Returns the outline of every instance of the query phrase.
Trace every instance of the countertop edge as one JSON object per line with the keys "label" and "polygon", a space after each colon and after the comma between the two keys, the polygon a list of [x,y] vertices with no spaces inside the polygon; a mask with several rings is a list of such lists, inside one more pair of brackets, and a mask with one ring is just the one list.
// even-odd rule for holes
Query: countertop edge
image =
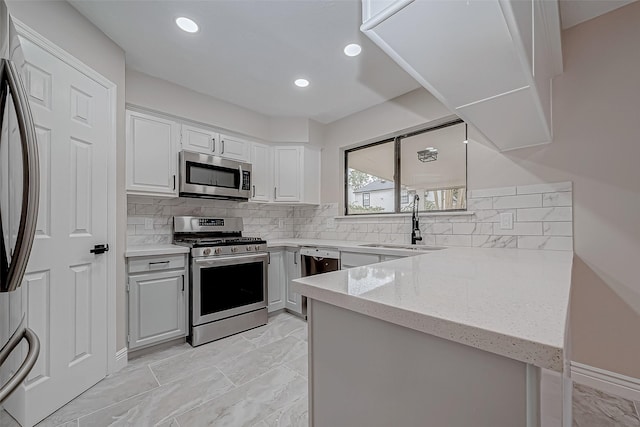
{"label": "countertop edge", "polygon": [[300,239],[299,241],[286,239],[284,240],[277,240],[273,242],[268,241],[268,250],[275,250],[287,248],[297,249],[303,247],[311,247],[336,249],[342,252],[382,255],[404,257],[414,256],[427,254],[439,251],[440,250],[417,250],[388,247],[376,247],[362,246],[372,242],[346,241],[324,241],[320,239],[313,241],[313,239]]}
{"label": "countertop edge", "polygon": [[125,252],[125,258],[131,258],[147,256],[185,254],[189,253],[189,248],[182,246],[168,244],[163,245],[137,245],[128,247]]}
{"label": "countertop edge", "polygon": [[561,348],[508,335],[408,310],[359,297],[337,293],[299,282],[295,279],[292,286],[293,290],[308,298],[333,305],[394,324],[482,350],[542,368],[558,372],[563,372],[563,348]]}

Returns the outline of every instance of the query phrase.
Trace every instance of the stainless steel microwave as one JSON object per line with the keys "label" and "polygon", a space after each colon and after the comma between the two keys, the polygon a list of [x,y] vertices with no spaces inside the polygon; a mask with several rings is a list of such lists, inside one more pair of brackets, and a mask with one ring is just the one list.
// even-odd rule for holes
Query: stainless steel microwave
{"label": "stainless steel microwave", "polygon": [[186,151],[181,151],[179,157],[180,168],[179,195],[185,197],[219,198],[224,199],[248,200],[251,195],[251,175],[252,171],[251,164],[222,158],[220,157]]}

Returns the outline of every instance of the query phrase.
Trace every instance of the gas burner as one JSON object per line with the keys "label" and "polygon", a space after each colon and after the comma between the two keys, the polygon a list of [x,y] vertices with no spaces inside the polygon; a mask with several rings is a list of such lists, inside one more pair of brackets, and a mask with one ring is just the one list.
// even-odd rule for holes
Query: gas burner
{"label": "gas burner", "polygon": [[174,243],[191,248],[192,257],[205,257],[223,255],[232,255],[251,252],[266,252],[267,248],[266,241],[256,237],[242,237],[243,226],[241,218],[213,218],[191,217],[174,217]]}

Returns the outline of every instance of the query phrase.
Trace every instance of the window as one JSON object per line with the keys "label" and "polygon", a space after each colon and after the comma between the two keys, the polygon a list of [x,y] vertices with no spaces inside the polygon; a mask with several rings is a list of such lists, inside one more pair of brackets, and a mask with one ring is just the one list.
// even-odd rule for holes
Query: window
{"label": "window", "polygon": [[419,211],[446,211],[466,209],[466,162],[465,125],[460,119],[452,122],[345,151],[345,210],[347,215],[412,212],[417,195]]}
{"label": "window", "polygon": [[362,193],[363,198],[362,203],[363,207],[367,208],[370,207],[370,193]]}
{"label": "window", "polygon": [[[346,176],[345,178],[347,187],[346,198],[347,214],[391,213],[395,212],[395,184],[394,180],[395,168],[395,140],[387,140],[347,152]],[[367,194],[365,206],[365,194]]]}
{"label": "window", "polygon": [[409,195],[408,191],[404,190],[403,190],[401,194],[401,205],[405,205],[409,203]]}

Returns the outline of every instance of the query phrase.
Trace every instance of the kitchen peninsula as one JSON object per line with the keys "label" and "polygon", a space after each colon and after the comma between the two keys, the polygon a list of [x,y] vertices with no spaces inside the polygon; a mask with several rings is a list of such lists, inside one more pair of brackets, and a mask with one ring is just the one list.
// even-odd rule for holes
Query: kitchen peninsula
{"label": "kitchen peninsula", "polygon": [[573,253],[567,252],[504,249],[449,248],[422,255],[295,280],[292,288],[308,298],[310,426],[447,426],[510,427],[548,425],[540,419],[563,416],[541,412],[540,404],[545,398],[540,379],[549,373],[557,379],[556,386],[544,391],[561,395],[561,375],[566,354],[566,332]]}

